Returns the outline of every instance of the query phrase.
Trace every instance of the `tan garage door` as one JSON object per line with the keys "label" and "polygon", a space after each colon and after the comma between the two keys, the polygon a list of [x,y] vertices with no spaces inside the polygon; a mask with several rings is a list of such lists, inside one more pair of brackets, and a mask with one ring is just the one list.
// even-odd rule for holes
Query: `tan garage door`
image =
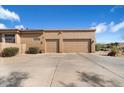
{"label": "tan garage door", "polygon": [[65,53],[74,53],[72,52],[79,53],[86,53],[90,52],[90,41],[88,38],[87,40],[81,39],[64,39],[63,42],[63,48]]}
{"label": "tan garage door", "polygon": [[59,40],[57,39],[47,39],[46,42],[46,52],[49,53],[58,53],[59,51]]}

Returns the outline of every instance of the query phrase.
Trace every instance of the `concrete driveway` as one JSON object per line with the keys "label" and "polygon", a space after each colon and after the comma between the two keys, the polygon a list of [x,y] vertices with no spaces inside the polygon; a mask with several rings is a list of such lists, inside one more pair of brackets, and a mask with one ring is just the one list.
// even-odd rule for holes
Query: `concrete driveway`
{"label": "concrete driveway", "polygon": [[0,86],[4,86],[13,87],[17,86],[17,87],[21,86],[28,87],[108,87],[117,87],[124,86],[124,58],[110,57],[103,56],[99,56],[95,54],[76,54],[72,53],[70,54],[46,54],[26,55],[19,55],[14,57],[6,58],[0,58]]}

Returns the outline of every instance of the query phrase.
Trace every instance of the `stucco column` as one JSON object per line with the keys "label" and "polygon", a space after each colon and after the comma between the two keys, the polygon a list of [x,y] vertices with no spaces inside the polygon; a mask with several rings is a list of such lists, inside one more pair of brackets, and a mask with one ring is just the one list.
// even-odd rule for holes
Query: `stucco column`
{"label": "stucco column", "polygon": [[0,47],[1,49],[0,48],[1,52],[4,48],[5,44],[5,34],[2,34],[2,42]]}
{"label": "stucco column", "polygon": [[15,41],[18,45],[19,44],[21,43],[20,36],[18,33],[15,35]]}
{"label": "stucco column", "polygon": [[91,42],[91,53],[94,53],[95,51],[95,39],[92,39]]}
{"label": "stucco column", "polygon": [[59,52],[62,53],[63,51],[63,43],[62,32],[59,32]]}
{"label": "stucco column", "polygon": [[2,43],[5,43],[5,34],[2,34]]}
{"label": "stucco column", "polygon": [[93,48],[92,46],[93,50],[93,53],[95,53],[95,47],[96,41],[93,42]]}
{"label": "stucco column", "polygon": [[93,48],[92,46],[93,50],[93,53],[95,53],[96,49],[95,50],[96,46],[95,48],[96,44],[96,36],[94,32],[94,37],[93,42],[94,40],[93,44]]}
{"label": "stucco column", "polygon": [[46,51],[46,44],[45,37],[45,33],[44,31],[41,38],[42,48],[41,49],[44,54]]}

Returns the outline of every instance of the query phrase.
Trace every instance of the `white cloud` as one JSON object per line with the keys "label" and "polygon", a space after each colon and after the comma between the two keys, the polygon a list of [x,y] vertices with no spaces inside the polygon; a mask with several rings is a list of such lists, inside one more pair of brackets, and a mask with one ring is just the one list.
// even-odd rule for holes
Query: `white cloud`
{"label": "white cloud", "polygon": [[113,22],[110,23],[110,29],[112,32],[116,32],[120,30],[124,29],[124,21],[121,22],[117,24],[116,24]]}
{"label": "white cloud", "polygon": [[8,20],[15,21],[20,21],[20,19],[19,15],[12,11],[7,10],[9,9],[4,9],[1,5],[0,7],[0,19]]}
{"label": "white cloud", "polygon": [[110,24],[105,23],[101,23],[97,24],[96,25],[91,27],[91,29],[96,29],[96,33],[100,33],[105,31],[116,32],[121,30],[124,29],[124,21],[120,22],[121,23],[116,23],[112,21],[113,22],[108,23]]}
{"label": "white cloud", "polygon": [[15,28],[18,29],[24,29],[26,28],[22,25],[16,25]]}
{"label": "white cloud", "polygon": [[0,29],[6,29],[7,28],[4,24],[0,23]]}
{"label": "white cloud", "polygon": [[124,6],[122,5],[117,5],[113,7],[110,9],[110,12],[115,12],[116,9],[124,8]]}
{"label": "white cloud", "polygon": [[91,29],[96,29],[96,33],[100,33],[106,31],[107,30],[107,26],[106,23],[101,23],[95,26],[91,27]]}

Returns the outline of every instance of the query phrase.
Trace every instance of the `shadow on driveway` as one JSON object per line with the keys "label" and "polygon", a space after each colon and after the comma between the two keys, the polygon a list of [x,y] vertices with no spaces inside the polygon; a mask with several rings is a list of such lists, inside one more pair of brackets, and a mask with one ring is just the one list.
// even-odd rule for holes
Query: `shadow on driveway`
{"label": "shadow on driveway", "polygon": [[80,79],[82,82],[85,82],[89,84],[94,87],[120,87],[120,86],[119,82],[112,80],[106,80],[103,78],[101,77],[104,77],[94,73],[92,73],[78,72],[76,73],[78,73],[79,73]]}
{"label": "shadow on driveway", "polygon": [[59,83],[65,87],[75,87],[77,86],[73,83],[66,84],[66,83],[60,81]]}
{"label": "shadow on driveway", "polygon": [[[102,77],[104,76],[101,76],[95,73],[78,72],[79,71],[77,71],[78,74],[80,78],[80,80],[82,83],[83,85],[83,81],[84,82],[88,84],[92,87],[121,87],[119,82],[118,82],[114,80],[106,80],[103,78]],[[61,81],[59,81],[60,84],[65,87],[75,87],[78,85],[73,82],[73,81],[69,83],[68,84]]]}
{"label": "shadow on driveway", "polygon": [[29,77],[28,73],[22,72],[12,72],[6,77],[1,77],[0,80],[0,87],[21,87],[22,80],[27,79],[28,79],[28,75]]}

